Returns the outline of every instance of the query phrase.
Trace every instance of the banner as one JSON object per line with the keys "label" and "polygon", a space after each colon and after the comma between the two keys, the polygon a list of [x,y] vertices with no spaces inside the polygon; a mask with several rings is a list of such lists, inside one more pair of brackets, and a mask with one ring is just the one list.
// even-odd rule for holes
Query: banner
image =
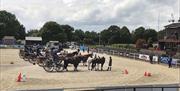
{"label": "banner", "polygon": [[[169,58],[170,57],[161,57],[160,60],[162,62],[168,64]],[[176,59],[172,59],[172,65],[176,65],[178,61],[179,60],[180,60],[180,59]]]}
{"label": "banner", "polygon": [[178,63],[178,60],[180,63],[180,59],[172,59],[172,64],[175,65]]}
{"label": "banner", "polygon": [[149,59],[149,55],[141,54],[139,54],[139,59],[145,60],[148,61]]}
{"label": "banner", "polygon": [[160,61],[163,63],[164,63],[168,64],[169,58],[170,57],[160,57]]}

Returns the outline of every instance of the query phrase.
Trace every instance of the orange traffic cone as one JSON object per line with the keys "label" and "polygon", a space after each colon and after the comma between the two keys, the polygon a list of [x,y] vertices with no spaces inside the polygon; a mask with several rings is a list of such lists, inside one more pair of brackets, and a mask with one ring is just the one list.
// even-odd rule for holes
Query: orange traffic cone
{"label": "orange traffic cone", "polygon": [[145,71],[144,76],[147,76],[147,72],[146,73]]}
{"label": "orange traffic cone", "polygon": [[128,74],[128,72],[126,68],[125,70],[125,74]]}
{"label": "orange traffic cone", "polygon": [[21,82],[22,76],[21,78],[21,73],[18,75],[17,82]]}
{"label": "orange traffic cone", "polygon": [[148,73],[149,78],[151,75],[151,73]]}

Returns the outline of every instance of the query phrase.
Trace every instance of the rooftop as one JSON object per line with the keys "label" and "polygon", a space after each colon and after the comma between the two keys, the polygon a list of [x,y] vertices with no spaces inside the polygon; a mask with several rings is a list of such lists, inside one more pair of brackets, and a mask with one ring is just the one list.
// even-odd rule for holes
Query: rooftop
{"label": "rooftop", "polygon": [[176,23],[173,23],[165,26],[165,28],[180,28],[180,22]]}
{"label": "rooftop", "polygon": [[13,36],[4,36],[3,39],[15,39],[15,37]]}
{"label": "rooftop", "polygon": [[42,41],[42,37],[25,37],[25,40],[38,41]]}
{"label": "rooftop", "polygon": [[180,43],[180,40],[168,39],[163,39],[159,40],[159,42],[163,42],[176,43]]}

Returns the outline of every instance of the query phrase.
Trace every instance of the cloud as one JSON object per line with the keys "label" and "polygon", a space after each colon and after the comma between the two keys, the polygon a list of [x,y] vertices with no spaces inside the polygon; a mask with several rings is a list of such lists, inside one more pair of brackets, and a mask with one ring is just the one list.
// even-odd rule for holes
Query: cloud
{"label": "cloud", "polygon": [[115,24],[121,27],[125,25],[131,29],[132,30],[138,27],[139,26],[144,26],[148,28],[153,28],[157,29],[158,15],[160,15],[160,26],[162,30],[164,25],[168,24],[168,21],[171,17],[171,13],[173,13],[176,20],[178,17],[178,0],[1,0],[1,8],[15,14],[19,21],[25,26],[27,30],[32,29],[39,29],[45,22],[50,21],[55,21],[61,24],[67,24],[71,25],[76,28],[80,28],[84,30],[90,30],[99,31],[109,27],[111,25]]}

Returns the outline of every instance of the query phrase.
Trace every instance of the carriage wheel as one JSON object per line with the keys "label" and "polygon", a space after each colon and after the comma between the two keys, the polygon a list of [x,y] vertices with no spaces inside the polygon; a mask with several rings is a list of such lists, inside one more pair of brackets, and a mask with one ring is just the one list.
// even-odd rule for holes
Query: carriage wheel
{"label": "carriage wheel", "polygon": [[28,61],[33,64],[34,64],[36,60],[33,58],[29,58]]}
{"label": "carriage wheel", "polygon": [[23,54],[23,57],[24,61],[28,61],[29,60],[28,56],[25,55],[27,54]]}
{"label": "carriage wheel", "polygon": [[24,61],[28,61],[29,59],[25,57],[23,57]]}
{"label": "carriage wheel", "polygon": [[19,52],[19,56],[22,60],[24,52],[25,51],[20,50]]}
{"label": "carriage wheel", "polygon": [[22,60],[23,59],[23,55],[20,53],[19,52],[19,56]]}
{"label": "carriage wheel", "polygon": [[52,72],[54,68],[53,62],[49,60],[47,60],[46,59],[45,64],[43,67],[46,72]]}
{"label": "carriage wheel", "polygon": [[55,70],[58,72],[62,72],[64,68],[64,65],[62,61],[64,60],[60,60],[59,63],[58,62]]}
{"label": "carriage wheel", "polygon": [[37,63],[40,67],[44,67],[45,65],[45,63]]}
{"label": "carriage wheel", "polygon": [[63,70],[63,65],[61,64],[57,66],[55,70],[58,72],[62,72]]}
{"label": "carriage wheel", "polygon": [[37,63],[40,67],[44,67],[46,64],[45,60],[40,60],[43,62],[37,62]]}

